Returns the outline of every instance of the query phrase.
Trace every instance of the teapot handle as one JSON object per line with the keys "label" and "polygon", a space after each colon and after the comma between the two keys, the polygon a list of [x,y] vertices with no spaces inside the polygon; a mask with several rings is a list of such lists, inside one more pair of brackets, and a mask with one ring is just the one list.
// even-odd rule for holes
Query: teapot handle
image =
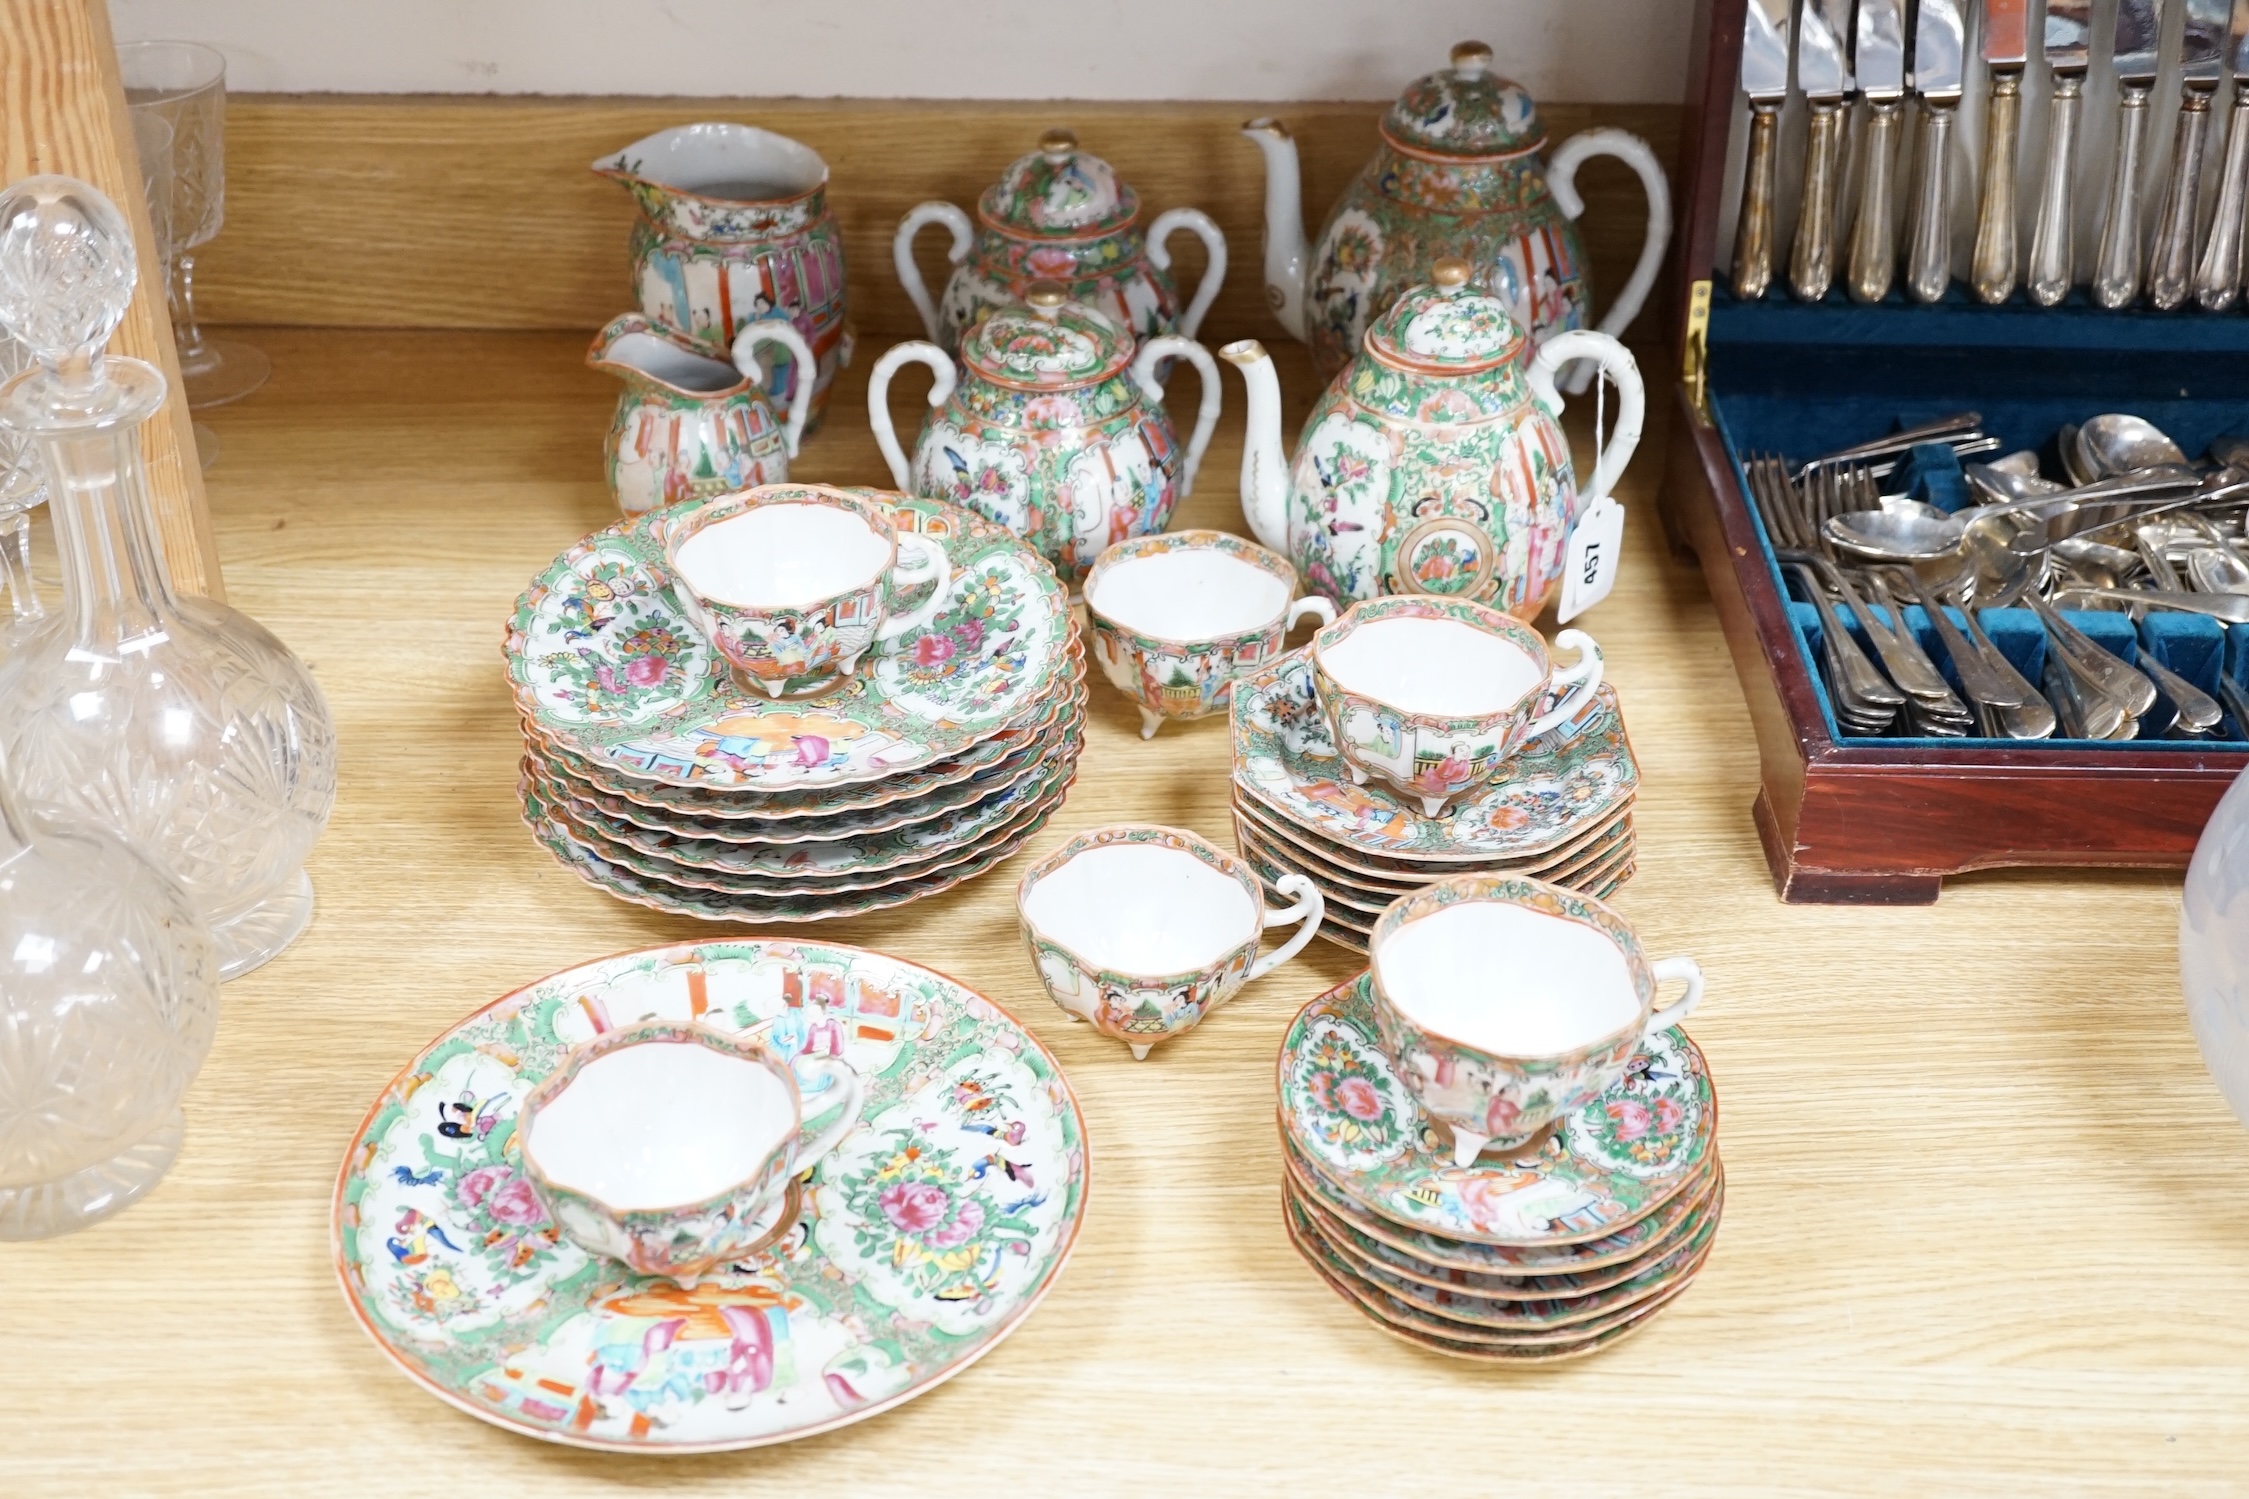
{"label": "teapot handle", "polygon": [[1615,427],[1597,454],[1592,478],[1580,491],[1580,510],[1610,493],[1638,444],[1644,424],[1645,391],[1634,357],[1617,339],[1606,333],[1584,330],[1569,330],[1555,335],[1539,346],[1525,377],[1536,399],[1558,422],[1564,403],[1556,388],[1555,373],[1567,360],[1588,358],[1617,385],[1620,398]]}
{"label": "teapot handle", "polygon": [[818,376],[817,361],[805,337],[788,321],[775,318],[746,323],[735,337],[730,352],[734,364],[751,382],[763,384],[764,376],[754,350],[759,343],[777,343],[792,356],[794,367],[790,406],[786,420],[785,450],[792,459],[797,456]]}
{"label": "teapot handle", "polygon": [[1223,233],[1208,215],[1194,208],[1173,208],[1157,216],[1147,233],[1147,259],[1159,270],[1168,271],[1172,262],[1167,240],[1180,229],[1190,230],[1205,244],[1207,263],[1191,303],[1177,320],[1178,333],[1192,339],[1219,292],[1229,262]]}
{"label": "teapot handle", "polygon": [[952,359],[933,343],[909,340],[886,351],[877,361],[870,374],[868,390],[868,419],[880,450],[891,471],[895,489],[910,493],[910,467],[900,444],[888,408],[888,387],[895,370],[908,363],[919,362],[931,367],[934,377],[927,401],[933,409],[942,405],[955,389],[956,377]]}
{"label": "teapot handle", "polygon": [[[1619,129],[1605,127],[1586,130],[1565,140],[1552,154],[1548,177],[1550,189],[1563,212],[1574,221],[1582,215],[1584,204],[1574,185],[1575,172],[1587,158],[1599,155],[1613,156],[1629,165],[1640,177],[1648,203],[1648,218],[1641,254],[1630,278],[1598,325],[1598,332],[1619,336],[1639,313],[1655,280],[1673,228],[1668,181],[1660,163],[1644,139]],[[1593,373],[1590,367],[1573,371],[1565,387],[1573,395],[1585,392]]]}
{"label": "teapot handle", "polygon": [[1186,447],[1176,498],[1185,499],[1191,492],[1196,473],[1220,412],[1222,388],[1215,362],[1203,345],[1180,335],[1161,335],[1143,343],[1132,367],[1132,377],[1151,402],[1162,403],[1165,389],[1155,376],[1156,365],[1164,359],[1178,354],[1194,364],[1200,376],[1201,402],[1196,425]]}
{"label": "teapot handle", "polygon": [[950,231],[952,243],[947,255],[950,263],[956,267],[965,260],[973,241],[973,227],[967,213],[948,201],[931,201],[918,204],[903,218],[894,236],[893,257],[897,277],[923,321],[929,342],[941,343],[939,316],[914,257],[914,241],[922,228],[932,223],[943,223]]}

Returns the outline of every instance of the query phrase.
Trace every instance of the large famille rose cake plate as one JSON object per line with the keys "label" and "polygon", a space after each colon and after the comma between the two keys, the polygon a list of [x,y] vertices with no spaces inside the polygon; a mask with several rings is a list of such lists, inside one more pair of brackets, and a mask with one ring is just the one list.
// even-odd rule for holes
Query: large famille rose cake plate
{"label": "large famille rose cake plate", "polygon": [[[1053,1057],[1003,1009],[938,973],[894,958],[842,945],[751,940],[690,943],[619,955],[552,976],[485,1007],[438,1038],[389,1085],[360,1126],[338,1178],[332,1221],[336,1269],[355,1315],[389,1359],[435,1396],[479,1418],[524,1435],[592,1449],[677,1453],[744,1448],[801,1437],[873,1415],[935,1386],[987,1352],[1032,1310],[1064,1267],[1083,1215],[1088,1166],[1081,1112]],[[800,1215],[767,1250],[687,1289],[587,1255],[556,1231],[521,1172],[515,1123],[518,1101],[592,1035],[649,1016],[700,1020],[729,1033],[760,1036],[783,1056],[845,1056],[866,1083],[862,1121],[804,1180]]]}

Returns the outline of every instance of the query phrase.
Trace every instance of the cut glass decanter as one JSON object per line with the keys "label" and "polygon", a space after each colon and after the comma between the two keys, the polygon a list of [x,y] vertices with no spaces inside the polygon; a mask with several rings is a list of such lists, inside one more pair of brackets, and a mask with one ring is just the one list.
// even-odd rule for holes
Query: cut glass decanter
{"label": "cut glass decanter", "polygon": [[333,723],[318,684],[286,647],[250,617],[211,600],[175,594],[151,507],[137,429],[164,404],[165,379],[148,363],[102,352],[128,305],[137,271],[129,232],[113,203],[87,184],[60,176],[30,177],[0,194],[0,321],[30,348],[37,366],[0,388],[0,421],[31,438],[43,457],[64,583],[64,605],[23,639],[0,680],[7,708],[0,732],[24,799],[113,830],[146,851],[178,880],[213,933],[222,979],[239,976],[283,950],[310,921],[313,890],[302,866],[334,802],[336,763]]}

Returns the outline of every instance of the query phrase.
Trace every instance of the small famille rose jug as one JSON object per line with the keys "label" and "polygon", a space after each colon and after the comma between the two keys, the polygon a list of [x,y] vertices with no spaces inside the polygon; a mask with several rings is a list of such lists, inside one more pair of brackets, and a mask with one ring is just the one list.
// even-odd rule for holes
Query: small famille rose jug
{"label": "small famille rose jug", "polygon": [[[1164,529],[1178,500],[1187,496],[1218,416],[1221,397],[1216,365],[1202,345],[1176,335],[1154,336],[1138,344],[1119,323],[1090,307],[1068,302],[1060,282],[1038,282],[1028,292],[1028,305],[993,313],[973,327],[962,342],[960,369],[936,344],[917,341],[898,345],[879,358],[869,379],[869,419],[897,488],[971,509],[1023,537],[1075,589],[1101,552],[1120,540]],[[910,461],[900,445],[886,403],[893,372],[910,361],[926,364],[936,376],[928,397],[930,408]],[[1162,364],[1177,355],[1197,367],[1203,394],[1193,435],[1183,447],[1163,403]]]}
{"label": "small famille rose jug", "polygon": [[[1223,281],[1228,260],[1223,234],[1208,216],[1193,208],[1174,208],[1160,215],[1142,232],[1138,196],[1104,160],[1080,149],[1073,132],[1058,128],[1043,135],[1038,150],[1017,160],[979,200],[975,221],[949,201],[924,202],[909,212],[895,234],[893,252],[897,276],[922,317],[929,340],[951,354],[965,332],[987,313],[1022,302],[1034,280],[1059,280],[1070,300],[1093,306],[1141,340],[1170,332],[1193,338]],[[1192,231],[1207,247],[1207,265],[1195,296],[1182,313],[1171,279],[1168,240],[1181,228]],[[914,237],[932,222],[949,228],[951,273],[940,303],[933,303],[913,257]]]}
{"label": "small famille rose jug", "polygon": [[[824,198],[829,169],[811,148],[769,131],[730,123],[700,123],[660,131],[592,164],[592,171],[627,188],[641,210],[630,239],[634,281],[642,314],[724,359],[745,325],[763,321],[787,321],[803,337],[817,368],[807,422],[817,427],[837,368],[849,360],[842,237]],[[767,394],[776,410],[790,406],[804,361],[794,354],[767,362],[763,376]]]}
{"label": "small famille rose jug", "polygon": [[589,366],[617,376],[625,383],[605,443],[606,472],[621,510],[628,515],[671,504],[785,481],[809,415],[811,388],[801,382],[794,391],[785,422],[777,416],[755,352],[759,344],[773,344],[807,367],[813,359],[803,336],[785,321],[746,324],[734,340],[731,362],[705,355],[698,345],[633,313],[614,319],[595,339],[586,356]]}

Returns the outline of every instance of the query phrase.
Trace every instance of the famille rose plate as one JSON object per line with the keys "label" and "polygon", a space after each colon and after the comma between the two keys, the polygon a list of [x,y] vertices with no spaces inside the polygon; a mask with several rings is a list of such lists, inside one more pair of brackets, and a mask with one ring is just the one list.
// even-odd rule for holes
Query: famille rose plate
{"label": "famille rose plate", "polygon": [[[335,1267],[355,1316],[393,1363],[435,1396],[471,1415],[527,1436],[595,1449],[679,1453],[744,1448],[806,1436],[875,1414],[936,1386],[987,1352],[1031,1311],[1061,1272],[1082,1221],[1088,1167],[1081,1111],[1053,1056],[999,1006],[936,972],[887,956],[841,945],[749,940],[688,943],[618,955],[546,978],[467,1017],[413,1059],[375,1102],[346,1153],[332,1205]],[[686,1289],[582,1252],[551,1223],[521,1172],[515,1113],[522,1098],[592,1035],[652,1015],[760,1037],[785,1058],[844,1056],[865,1082],[862,1122],[808,1176],[800,1215],[770,1248]]]}
{"label": "famille rose plate", "polygon": [[1502,777],[1478,794],[1461,797],[1441,818],[1426,817],[1417,803],[1399,799],[1377,785],[1354,786],[1318,708],[1306,651],[1299,649],[1234,685],[1231,721],[1234,784],[1283,818],[1361,855],[1421,862],[1491,864],[1528,860],[1592,829],[1626,806],[1637,792],[1638,776],[1613,688],[1603,685],[1579,718],[1527,743]]}
{"label": "famille rose plate", "polygon": [[[1627,876],[1635,858],[1636,848],[1628,844],[1605,849],[1597,863],[1572,873],[1541,876],[1547,882],[1577,890],[1612,890]],[[1326,920],[1355,933],[1364,941],[1369,938],[1380,913],[1370,914],[1339,903],[1330,906],[1326,913]],[[1288,871],[1274,866],[1261,856],[1245,852],[1243,856],[1277,893],[1278,874]],[[1327,893],[1326,883],[1315,876],[1314,881]]]}
{"label": "famille rose plate", "polygon": [[517,603],[504,648],[517,705],[537,736],[593,766],[644,782],[754,792],[805,791],[877,780],[931,765],[1002,731],[1029,708],[1061,690],[1072,669],[1073,624],[1065,590],[1045,561],[1010,531],[942,502],[861,489],[898,527],[942,542],[952,568],[945,605],[927,625],[886,644],[837,690],[810,700],[773,700],[739,684],[681,608],[648,515],[628,518],[580,541],[549,565]]}
{"label": "famille rose plate", "polygon": [[[1377,891],[1342,882],[1331,868],[1308,856],[1298,847],[1281,843],[1237,809],[1234,817],[1237,846],[1270,885],[1286,874],[1302,874],[1320,887],[1330,909],[1370,920],[1381,915],[1396,900],[1423,887],[1414,885],[1398,891]],[[1615,837],[1600,840],[1578,855],[1537,877],[1547,882],[1575,887],[1580,878],[1599,879],[1632,853],[1634,846],[1624,829]]]}
{"label": "famille rose plate", "polygon": [[[1350,921],[1356,919],[1340,909],[1330,909],[1317,929],[1320,937],[1357,954],[1367,956],[1370,951],[1369,924],[1351,925]],[[1607,899],[1631,879],[1636,870],[1635,856],[1629,850],[1619,856],[1621,863],[1606,866],[1594,875],[1570,882],[1572,887],[1598,899]],[[1265,887],[1275,900],[1291,899],[1278,889],[1276,880],[1264,879]],[[1256,867],[1257,861],[1245,855],[1245,860]]]}
{"label": "famille rose plate", "polygon": [[1548,879],[1551,871],[1573,865],[1596,849],[1625,835],[1631,826],[1629,805],[1544,853],[1525,860],[1477,864],[1378,859],[1346,849],[1284,819],[1265,804],[1248,795],[1236,783],[1230,805],[1238,820],[1252,824],[1260,835],[1290,857],[1308,862],[1344,883],[1374,891],[1395,894],[1418,889],[1437,878],[1464,871],[1491,874],[1518,874]]}
{"label": "famille rose plate", "polygon": [[1661,1030],[1638,1050],[1617,1084],[1557,1128],[1537,1154],[1524,1162],[1489,1156],[1464,1169],[1454,1165],[1451,1132],[1426,1115],[1379,1044],[1366,973],[1309,1002],[1293,1019],[1278,1057],[1279,1111],[1284,1135],[1318,1170],[1364,1208],[1401,1225],[1446,1238],[1489,1244],[1554,1245],[1600,1239],[1659,1209],[1696,1179],[1714,1147],[1718,1102],[1700,1052],[1680,1029]]}

